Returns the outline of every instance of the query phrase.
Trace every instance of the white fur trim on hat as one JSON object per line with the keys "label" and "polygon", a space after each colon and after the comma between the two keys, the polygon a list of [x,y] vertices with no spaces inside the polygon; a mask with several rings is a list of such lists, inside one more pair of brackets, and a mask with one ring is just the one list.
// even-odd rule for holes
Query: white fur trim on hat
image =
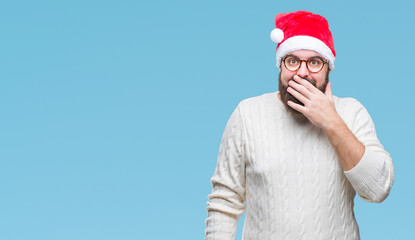
{"label": "white fur trim on hat", "polygon": [[326,45],[320,40],[316,38],[308,36],[295,36],[286,40],[280,44],[276,52],[276,66],[280,69],[281,58],[288,54],[290,52],[298,50],[313,50],[315,51],[328,61],[330,70],[334,70],[334,64],[335,58],[330,48]]}

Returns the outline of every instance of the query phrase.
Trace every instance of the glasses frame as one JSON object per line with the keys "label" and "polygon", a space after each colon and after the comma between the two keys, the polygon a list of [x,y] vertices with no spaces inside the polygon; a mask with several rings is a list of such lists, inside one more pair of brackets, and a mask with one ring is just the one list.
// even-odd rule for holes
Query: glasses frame
{"label": "glasses frame", "polygon": [[[312,73],[318,73],[325,67],[323,66],[329,62],[327,61],[326,61],[320,57],[316,56],[317,57],[312,57],[306,60],[303,60],[297,57],[298,56],[291,55],[287,55],[289,56],[286,56],[281,59],[284,64],[284,66],[288,71],[295,72],[299,70],[297,69],[300,69],[303,62],[305,62],[307,70]],[[318,58],[322,60],[323,61],[323,65],[322,65],[321,69],[315,72],[314,72],[309,69],[308,62],[309,61],[314,58]],[[287,68],[285,61],[286,57],[287,58],[289,57],[293,57],[299,60],[301,62],[296,70],[291,70]]]}

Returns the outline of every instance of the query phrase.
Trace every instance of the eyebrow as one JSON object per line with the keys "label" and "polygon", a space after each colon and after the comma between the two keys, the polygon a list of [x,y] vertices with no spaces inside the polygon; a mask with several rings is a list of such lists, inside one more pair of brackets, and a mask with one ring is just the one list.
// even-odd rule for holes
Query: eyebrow
{"label": "eyebrow", "polygon": [[[313,58],[319,58],[323,60],[324,62],[325,60],[325,59],[317,55],[313,56],[312,56],[307,59],[307,60]],[[283,58],[291,57],[294,57],[300,59],[298,56],[291,54],[287,55]]]}

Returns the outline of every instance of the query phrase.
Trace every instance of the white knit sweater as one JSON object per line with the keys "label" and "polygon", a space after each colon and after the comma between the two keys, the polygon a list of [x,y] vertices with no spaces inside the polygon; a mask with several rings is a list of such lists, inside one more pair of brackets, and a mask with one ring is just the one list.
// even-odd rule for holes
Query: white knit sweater
{"label": "white knit sweater", "polygon": [[306,240],[337,239],[355,240],[360,239],[358,226],[354,216],[354,198],[357,192],[364,201],[381,203],[389,194],[394,178],[394,167],[390,156],[379,142],[372,119],[365,108],[355,99],[334,97],[336,110],[348,127],[365,147],[365,152],[358,165],[348,171],[343,171],[335,152],[323,130],[310,123],[301,125],[292,119],[277,96],[278,91],[246,99],[240,102],[227,122],[220,146],[216,168],[211,181],[213,188],[212,193],[208,196],[205,240],[224,240],[235,239],[238,218],[246,211],[242,240],[302,239]]}

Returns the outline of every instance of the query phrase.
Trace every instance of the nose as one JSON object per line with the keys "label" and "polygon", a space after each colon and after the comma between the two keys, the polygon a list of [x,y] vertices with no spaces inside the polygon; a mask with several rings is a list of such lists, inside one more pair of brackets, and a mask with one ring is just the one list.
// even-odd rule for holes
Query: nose
{"label": "nose", "polygon": [[300,67],[297,71],[297,75],[303,78],[307,77],[309,74],[309,72],[306,65],[306,61],[301,61]]}

